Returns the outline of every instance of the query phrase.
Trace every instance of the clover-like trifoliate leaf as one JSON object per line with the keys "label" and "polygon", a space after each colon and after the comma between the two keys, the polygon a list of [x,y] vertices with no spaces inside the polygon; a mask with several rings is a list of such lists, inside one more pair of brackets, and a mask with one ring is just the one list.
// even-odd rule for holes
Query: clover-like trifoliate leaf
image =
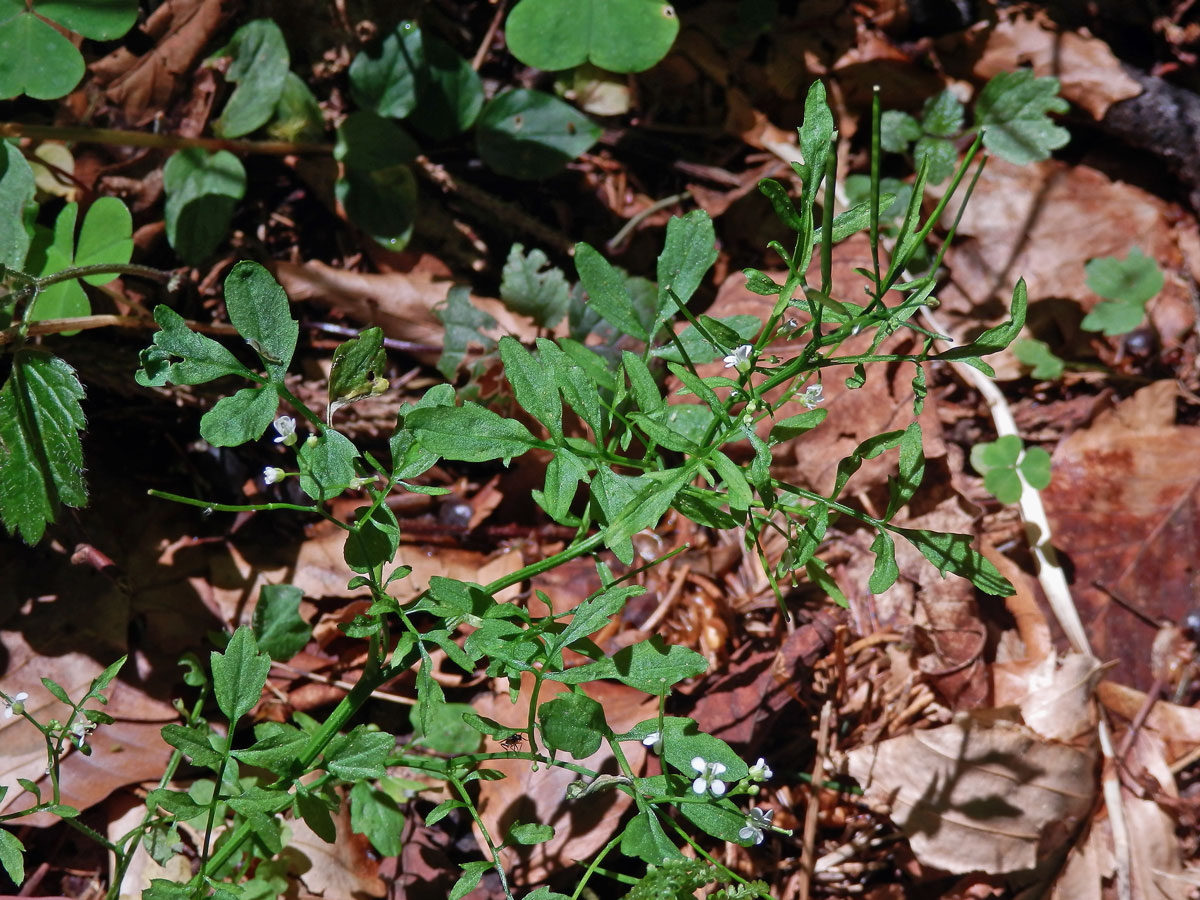
{"label": "clover-like trifoliate leaf", "polygon": [[1012,347],[1013,353],[1022,364],[1031,367],[1031,374],[1033,378],[1050,380],[1058,378],[1064,370],[1064,361],[1051,351],[1048,344],[1042,341],[1030,338],[1023,338],[1015,342]]}
{"label": "clover-like trifoliate leaf", "polygon": [[668,53],[680,28],[674,7],[660,0],[520,0],[510,13],[505,28],[505,37],[512,54],[525,64],[549,71],[557,71],[575,67],[587,62],[611,72],[638,72],[650,68]]}
{"label": "clover-like trifoliate leaf", "polygon": [[14,354],[11,374],[0,390],[0,517],[10,534],[18,534],[31,546],[41,540],[47,524],[54,521],[62,504],[77,508],[87,505],[87,490],[83,475],[83,458],[79,432],[86,424],[80,401],[85,393],[72,368],[61,359],[41,350],[26,348]]}
{"label": "clover-like trifoliate leaf", "polygon": [[226,80],[238,83],[221,115],[212,125],[218,135],[231,138],[249,134],[267,123],[273,115],[282,94],[289,70],[290,59],[285,39],[278,25],[270,19],[258,19],[241,26],[234,34],[229,44],[214,55],[218,57],[231,57],[232,61],[225,74]]}
{"label": "clover-like trifoliate leaf", "polygon": [[[116,197],[103,197],[96,200],[86,213],[76,242],[75,233],[78,205],[72,202],[63,207],[56,220],[51,243],[46,249],[40,276],[50,275],[72,267],[128,263],[132,254],[132,218],[124,203]],[[38,294],[30,319],[36,321],[90,315],[91,306],[77,278],[53,284]],[[89,276],[81,280],[94,285],[104,284],[117,277],[116,273]]]}
{"label": "clover-like trifoliate leaf", "polygon": [[515,89],[497,95],[482,109],[476,128],[477,149],[484,162],[496,172],[516,179],[539,180],[552,176],[592,146],[602,133],[601,129],[575,108],[551,95],[530,89]]}

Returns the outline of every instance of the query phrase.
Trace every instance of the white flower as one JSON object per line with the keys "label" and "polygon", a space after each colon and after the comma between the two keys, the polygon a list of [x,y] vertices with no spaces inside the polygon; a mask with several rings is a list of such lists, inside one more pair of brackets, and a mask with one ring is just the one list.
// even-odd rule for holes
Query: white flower
{"label": "white flower", "polygon": [[808,386],[801,401],[806,408],[813,409],[824,400],[823,393],[823,386],[819,384]]}
{"label": "white flower", "polygon": [[78,748],[86,754],[90,752],[87,746],[87,741],[90,733],[96,729],[97,725],[91,721],[81,720],[74,723],[70,728],[70,732]]}
{"label": "white flower", "polygon": [[751,359],[754,349],[752,345],[748,344],[744,344],[734,349],[732,353],[724,357],[724,364],[725,368],[735,368],[738,372],[745,373],[751,368]]}
{"label": "white flower", "polygon": [[282,468],[268,466],[263,469],[263,480],[266,485],[270,485],[280,481],[286,477],[286,472]]}
{"label": "white flower", "polygon": [[749,768],[748,777],[752,782],[765,781],[771,778],[773,774],[772,770],[768,767],[763,758],[759,758],[755,764]]}
{"label": "white flower", "polygon": [[24,712],[24,701],[28,699],[29,695],[24,691],[20,691],[5,702],[5,709],[3,715],[5,719],[11,718],[14,714],[19,715]]}
{"label": "white flower", "polygon": [[282,443],[286,446],[293,446],[297,441],[297,436],[295,432],[296,422],[294,418],[289,416],[283,415],[274,420],[274,427],[278,435],[274,440],[275,443]]}
{"label": "white flower", "polygon": [[771,822],[775,810],[764,811],[757,807],[752,807],[746,819],[746,825],[739,830],[738,837],[742,840],[752,840],[756,845],[762,843],[764,839],[764,831],[771,828]]}
{"label": "white flower", "polygon": [[662,749],[662,733],[655,730],[642,739],[643,746],[653,750],[657,753],[661,753]]}
{"label": "white flower", "polygon": [[700,757],[694,757],[691,762],[692,767],[700,774],[693,783],[693,791],[700,796],[709,791],[715,796],[719,797],[725,793],[726,784],[717,777],[726,771],[726,766],[718,762],[708,762]]}

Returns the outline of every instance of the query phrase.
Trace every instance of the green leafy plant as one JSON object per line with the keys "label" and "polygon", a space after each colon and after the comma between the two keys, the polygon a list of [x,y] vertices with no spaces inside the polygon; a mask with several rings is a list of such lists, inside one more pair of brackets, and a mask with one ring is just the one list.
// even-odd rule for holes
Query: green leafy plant
{"label": "green leafy plant", "polygon": [[[591,639],[645,589],[628,581],[649,566],[635,557],[634,539],[672,510],[703,528],[743,530],[746,548],[758,555],[785,616],[785,585],[804,579],[845,601],[819,554],[829,526],[868,532],[875,564],[867,587],[884,592],[898,579],[894,539],[908,540],[941,571],[968,579],[981,591],[1005,596],[1013,589],[965,536],[900,526],[892,521],[919,489],[925,470],[920,423],[926,365],[954,359],[991,372],[982,357],[1008,346],[1025,322],[1025,285],[1015,286],[1010,319],[963,346],[937,354],[933,335],[909,323],[937,288],[933,275],[901,279],[980,151],[977,137],[936,209],[922,216],[926,165],[918,174],[886,268],[878,256],[879,211],[894,202],[873,179],[869,200],[835,217],[831,206],[837,166],[832,115],[819,82],[808,92],[800,135],[802,192],[794,200],[777,181],[761,182],[787,237],[770,245],[787,268],[782,284],[750,268],[746,284],[771,303],[764,317],[697,317],[687,306],[717,258],[713,225],[701,210],[670,221],[653,282],[625,275],[586,242],[575,247],[576,288],[539,253],[513,247],[501,294],[545,327],[567,318],[572,336],[523,343],[508,335],[492,345],[508,383],[510,416],[457,395],[446,383],[399,407],[386,459],[358,447],[332,424],[338,408],[381,391],[382,334],[371,328],[336,350],[324,418],[292,395],[284,379],[299,335],[285,292],[260,264],[239,261],[225,280],[225,302],[232,324],[259,361],[252,368],[162,304],[153,313],[161,329],[140,356],[139,384],[195,385],[233,375],[249,385],[219,401],[200,421],[200,434],[214,446],[260,441],[272,425],[280,464],[264,468],[266,484],[294,477],[308,501],[228,504],[152,491],[155,496],[212,511],[294,511],[326,520],[343,532],[349,589],[366,589],[371,601],[342,631],[367,643],[362,678],[322,722],[303,716],[241,728],[265,688],[271,658],[283,658],[309,637],[295,587],[263,587],[251,626],[236,629],[204,665],[185,660],[193,701],[161,734],[176,751],[136,830],[111,846],[122,874],[137,840],[162,864],[174,858],[183,826],[199,834],[189,882],[154,880],[146,898],[276,896],[287,886],[282,851],[287,820],[302,820],[325,841],[338,839],[332,813],[348,803],[351,823],[382,854],[398,853],[404,783],[440,783],[451,796],[423,815],[427,827],[460,810],[483,836],[484,858],[465,863],[450,896],[462,898],[493,868],[507,898],[515,897],[499,851],[552,839],[554,823],[517,820],[501,835],[488,829],[468,785],[501,776],[488,762],[510,758],[573,772],[567,803],[585,805],[607,790],[625,794],[630,814],[582,875],[577,896],[612,852],[645,869],[633,896],[682,896],[714,882],[726,898],[767,895],[707,852],[703,840],[755,845],[779,830],[753,799],[773,773],[764,759],[750,763],[690,719],[666,714],[674,686],[707,670],[703,655],[655,637],[608,655]],[[395,491],[440,492],[420,481],[431,468],[509,461],[532,452],[549,457],[544,484],[532,497],[549,519],[574,531],[562,550],[485,585],[440,576],[403,603],[387,591],[411,571],[397,560],[401,529],[386,499]],[[771,473],[772,447],[825,425],[821,380],[842,371],[850,388],[860,387],[877,363],[912,367],[915,404],[907,427],[868,438],[840,462],[828,495],[791,483]],[[499,597],[503,590],[583,556],[594,558],[601,588],[568,610],[539,592],[547,614]],[[514,706],[505,724],[448,701],[432,667],[436,651],[463,671],[507,680]],[[412,671],[416,697],[409,740],[354,720],[374,689]],[[869,228],[873,255],[863,304],[831,295],[832,244]],[[658,713],[619,733],[584,686],[612,680],[658,699]],[[863,461],[894,450],[897,465],[883,514],[864,512],[844,492]],[[484,322],[464,290],[452,291],[445,315],[451,376]],[[661,757],[661,775],[639,776],[627,750],[636,745]],[[884,342],[903,329],[918,335],[914,352],[893,352]],[[184,760],[205,773],[185,790],[172,780]],[[605,747],[616,773],[602,773],[585,761]],[[765,539],[775,533],[787,543],[783,556],[769,555]],[[359,508],[343,516],[347,491],[359,491]],[[564,896],[544,887],[524,896],[551,900]],[[869,335],[863,348],[842,352],[847,339]],[[819,281],[809,283],[809,265],[819,253]],[[725,363],[715,374],[698,367],[717,358]],[[16,848],[4,838],[5,865]],[[805,412],[784,409],[801,397]]]}
{"label": "green leafy plant", "polygon": [[589,62],[599,68],[618,73],[640,72],[652,67],[668,53],[680,28],[673,6],[660,0],[521,0],[514,7],[507,20],[505,34],[510,51],[524,64],[549,71],[569,69]]}
{"label": "green leafy plant", "polygon": [[1051,151],[1066,145],[1070,133],[1050,120],[1048,113],[1064,113],[1069,105],[1058,96],[1059,82],[1051,77],[1035,77],[1029,69],[995,75],[980,92],[975,101],[973,126],[964,129],[965,109],[953,92],[947,89],[927,100],[919,118],[901,111],[889,110],[882,114],[880,140],[883,150],[895,153],[911,152],[917,167],[928,163],[928,182],[942,182],[955,171],[958,156],[957,141],[981,133],[984,146],[997,155],[1020,166],[1048,158]]}
{"label": "green leafy plant", "polygon": [[6,165],[0,180],[0,201],[14,216],[0,226],[0,242],[4,255],[0,272],[0,325],[4,326],[3,352],[11,365],[0,389],[0,520],[10,534],[19,534],[28,544],[38,543],[63,506],[82,507],[88,501],[80,434],[84,427],[83,388],[71,366],[50,352],[26,345],[28,330],[35,322],[89,316],[91,307],[82,284],[103,285],[122,273],[158,276],[158,272],[129,264],[132,247],[130,213],[117,198],[100,198],[90,206],[76,237],[78,206],[69,202],[58,214],[53,229],[35,224],[39,206],[34,202],[33,175],[27,161],[10,143],[2,142]]}
{"label": "green leafy plant", "polygon": [[972,466],[983,476],[985,488],[1002,503],[1010,504],[1019,502],[1025,483],[1036,490],[1043,490],[1049,485],[1051,478],[1051,459],[1049,453],[1040,447],[1025,448],[1017,435],[1005,435],[995,441],[977,444],[971,449],[970,458]]}
{"label": "green leafy plant", "polygon": [[64,3],[57,0],[37,0],[14,2],[9,1],[0,9],[0,99],[9,99],[24,94],[37,99],[54,99],[68,94],[81,80],[85,72],[85,61],[76,46],[54,26],[93,40],[108,41],[121,37],[133,26],[138,14],[138,0],[76,0]]}
{"label": "green leafy plant", "polygon": [[1080,324],[1085,330],[1101,332],[1106,336],[1114,336],[1127,333],[1140,325],[1144,318],[1146,303],[1160,292],[1164,283],[1163,272],[1152,258],[1147,257],[1135,246],[1123,261],[1113,257],[1103,257],[1090,260],[1085,266],[1088,288],[1105,299],[1091,310]]}
{"label": "green leafy plant", "polygon": [[1065,368],[1065,362],[1053,353],[1046,342],[1031,338],[1020,338],[1013,345],[1013,353],[1022,364],[1031,368],[1031,374],[1034,378],[1050,380],[1056,379],[1061,376]]}

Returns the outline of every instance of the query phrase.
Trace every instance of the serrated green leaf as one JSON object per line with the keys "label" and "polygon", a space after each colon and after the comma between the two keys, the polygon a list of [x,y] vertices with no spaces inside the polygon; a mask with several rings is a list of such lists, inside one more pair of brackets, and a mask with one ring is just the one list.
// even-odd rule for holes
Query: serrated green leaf
{"label": "serrated green leaf", "polygon": [[821,424],[827,417],[828,411],[824,408],[811,410],[786,418],[775,423],[772,427],[769,434],[769,441],[772,445],[789,440],[806,433]]}
{"label": "serrated green leaf", "polygon": [[593,598],[585,600],[572,610],[572,619],[565,629],[552,639],[547,656],[553,656],[576,641],[602,629],[611,617],[621,610],[629,599],[645,593],[645,588],[638,586],[618,586],[607,589]]}
{"label": "serrated green leaf", "polygon": [[279,400],[277,392],[272,385],[254,388],[244,388],[231,396],[222,398],[202,418],[200,424],[200,436],[214,447],[233,447],[261,438],[274,419]]}
{"label": "serrated green leaf", "polygon": [[[917,141],[913,151],[915,164],[919,166],[927,161],[928,166],[927,177],[928,182],[934,184],[940,183],[954,173],[958,162],[958,152],[953,142],[938,137],[924,136]],[[885,205],[881,197],[881,208]]]}
{"label": "serrated green leaf", "polygon": [[382,329],[376,326],[365,330],[358,336],[339,345],[334,352],[328,384],[327,421],[331,420],[334,413],[348,404],[383,393],[390,384],[383,376],[387,366],[387,358],[384,346]]}
{"label": "serrated green leaf", "polygon": [[1051,151],[1065,145],[1070,138],[1069,131],[1051,122],[1047,113],[1065,113],[1069,107],[1066,101],[1058,96],[1059,81],[1052,77],[1036,77],[1030,68],[1010,72],[1002,72],[993,77],[980,93],[975,106],[975,123],[983,129],[983,143],[990,151],[1017,165],[1025,165],[1048,158]]}
{"label": "serrated green leaf", "polygon": [[214,695],[218,705],[231,724],[235,723],[253,708],[260,699],[270,668],[270,659],[258,650],[252,631],[249,627],[241,626],[235,632],[223,653],[211,652],[210,657]]}
{"label": "serrated green leaf", "polygon": [[917,422],[913,422],[907,428],[899,444],[900,451],[897,478],[888,478],[889,496],[889,503],[883,519],[888,520],[912,498],[923,479],[925,468],[921,428]]}
{"label": "serrated green leaf", "polygon": [[416,409],[406,417],[406,426],[410,428],[422,446],[446,459],[473,462],[501,459],[507,464],[511,458],[522,454],[538,443],[523,425],[512,419],[507,419],[477,404],[468,402],[460,407],[442,407],[430,409]]}
{"label": "serrated green leaf", "polygon": [[439,753],[450,755],[472,754],[480,748],[480,733],[471,725],[464,721],[464,714],[473,711],[469,705],[458,703],[442,703],[433,705],[430,711],[426,725],[422,725],[419,718],[413,718],[414,738],[419,738],[422,744]]}
{"label": "serrated green leaf", "polygon": [[535,248],[526,253],[522,244],[513,243],[501,274],[500,298],[508,308],[519,314],[529,316],[542,328],[551,328],[559,322],[566,313],[569,301],[569,286],[561,269],[549,265],[545,252]]}
{"label": "serrated green leaf", "polygon": [[541,361],[534,358],[520,342],[508,335],[499,340],[499,352],[505,368],[505,375],[513,388],[515,398],[522,408],[545,426],[556,443],[562,440],[562,407],[558,388],[549,367]]}
{"label": "serrated green leaf", "polygon": [[927,99],[923,107],[922,120],[921,124],[924,131],[928,134],[940,137],[954,137],[962,130],[964,121],[964,109],[962,104],[951,90],[947,89]]}
{"label": "serrated green leaf", "polygon": [[318,501],[329,500],[341,494],[355,478],[354,459],[360,455],[358,450],[350,440],[332,428],[324,428],[320,434],[311,436],[299,446],[297,457],[300,473],[299,480],[301,487],[307,495]]}
{"label": "serrated green leaf", "polygon": [[533,498],[555,522],[562,522],[569,516],[570,508],[580,482],[591,482],[586,467],[579,458],[565,449],[559,449],[546,467],[545,488],[543,492],[533,491]]}
{"label": "serrated green leaf", "polygon": [[231,353],[213,339],[190,330],[185,320],[169,307],[160,304],[155,308],[154,316],[161,329],[153,336],[153,345],[140,353],[142,367],[135,375],[135,380],[144,386],[161,386],[167,384],[192,385],[204,383],[226,375],[237,375],[250,379],[254,378],[253,373],[239,362]]}
{"label": "serrated green leaf", "polygon": [[[862,230],[870,226],[871,200],[865,200],[835,216],[832,227],[832,239],[835,244]],[[881,192],[879,200],[880,211],[889,209],[897,199],[895,193]],[[818,244],[822,239],[822,227],[817,227],[814,231],[813,244]]]}
{"label": "serrated green leaf", "polygon": [[647,332],[634,311],[633,300],[625,279],[599,252],[589,245],[581,242],[576,245],[575,264],[583,286],[587,292],[589,305],[607,321],[623,333],[644,341],[648,339]]}
{"label": "serrated green leaf", "polygon": [[206,260],[217,248],[227,235],[234,211],[245,193],[246,173],[241,161],[227,150],[210,154],[197,146],[181,150],[172,155],[163,168],[164,216],[168,242],[183,261],[190,264],[198,264]]}
{"label": "serrated green leaf", "polygon": [[871,550],[875,557],[875,564],[868,583],[868,588],[872,594],[881,594],[894,584],[899,575],[899,569],[895,559],[895,552],[894,543],[888,534],[881,530],[877,534],[871,546]]}
{"label": "serrated green leaf", "polygon": [[509,177],[525,180],[541,180],[556,174],[590,148],[601,137],[602,129],[573,107],[554,96],[530,89],[516,89],[503,92],[489,101],[480,114],[476,127],[476,145],[481,159],[493,170]]}
{"label": "serrated green leaf", "polygon": [[543,742],[552,750],[561,750],[571,754],[575,759],[584,759],[598,750],[608,729],[602,706],[594,700],[582,694],[566,693],[556,699],[541,704],[538,709],[538,719]]}
{"label": "serrated green leaf", "polygon": [[882,149],[888,152],[903,153],[907,151],[909,145],[920,138],[923,132],[921,125],[915,118],[907,113],[896,110],[888,110],[883,112],[880,118],[880,144]]}
{"label": "serrated green leaf", "polygon": [[708,213],[703,210],[694,210],[682,218],[672,217],[668,222],[664,247],[657,260],[658,300],[656,310],[664,318],[669,318],[675,313],[675,305],[667,295],[668,290],[672,290],[680,302],[687,303],[700,285],[705,275],[717,259],[715,231]]}
{"label": "serrated green leaf", "polygon": [[335,737],[326,748],[324,755],[324,766],[329,772],[346,781],[360,781],[364,779],[378,779],[385,775],[386,760],[395,748],[395,738],[385,731],[371,731],[360,724],[347,734]]}
{"label": "serrated green leaf", "polygon": [[[1,141],[0,146],[0,266],[19,270],[24,265],[32,240],[32,221],[37,209],[34,199],[36,187],[32,169],[16,145],[8,141]],[[3,36],[0,32],[0,59],[9,59],[3,48]],[[0,94],[3,93],[4,78],[0,73]]]}
{"label": "serrated green leaf", "polygon": [[[678,342],[683,345],[683,350],[694,365],[700,365],[710,362],[726,351],[731,351],[734,347],[716,347],[693,325],[688,324],[677,336]],[[762,327],[762,320],[756,315],[736,315],[710,320],[718,322],[734,332],[738,338],[736,346],[754,339]],[[654,357],[677,363],[683,363],[683,355],[674,341],[655,348],[651,353]]]}
{"label": "serrated green leaf", "polygon": [[506,22],[505,37],[512,54],[524,64],[548,71],[570,69],[589,61],[600,69],[618,73],[639,72],[650,68],[667,54],[680,27],[673,6],[660,0],[522,0],[515,5]]}
{"label": "serrated green leaf", "polygon": [[553,826],[539,823],[514,823],[509,831],[508,840],[515,844],[525,846],[534,845],[551,840],[555,833]]}
{"label": "serrated green leaf", "polygon": [[189,727],[176,724],[168,724],[161,729],[161,735],[165,743],[180,750],[190,758],[195,765],[209,768],[215,771],[221,766],[222,755],[213,749],[208,739],[209,731],[196,727]]}
{"label": "serrated green leaf", "polygon": [[292,318],[290,306],[286,293],[269,271],[259,264],[251,261],[241,261],[235,265],[226,277],[224,284],[225,299],[230,319],[238,332],[259,355],[273,382],[281,384],[291,359],[298,339],[299,323]]}
{"label": "serrated green leaf", "polygon": [[485,860],[477,860],[460,864],[463,871],[452,887],[447,900],[461,900],[474,890],[478,885],[484,873],[492,867],[493,863]]}
{"label": "serrated green leaf", "polygon": [[71,366],[47,352],[26,347],[14,354],[11,374],[0,390],[0,517],[10,534],[19,534],[27,544],[33,545],[42,539],[47,524],[54,521],[62,505],[79,508],[87,504],[87,489],[83,474],[83,456],[79,433],[86,425],[80,402],[85,394]]}
{"label": "serrated green leaf", "polygon": [[213,124],[214,131],[220,136],[228,138],[239,137],[254,131],[269,121],[281,96],[290,64],[290,58],[285,40],[279,27],[271,19],[258,19],[241,26],[234,34],[229,44],[213,55],[217,57],[232,57],[225,75],[226,80],[237,84],[221,115]]}
{"label": "serrated green leaf", "polygon": [[0,829],[0,862],[9,878],[17,887],[24,883],[24,847],[21,841],[7,829]]}
{"label": "serrated green leaf", "polygon": [[252,627],[259,649],[268,654],[274,661],[288,661],[306,645],[312,634],[312,627],[300,615],[299,606],[304,594],[301,588],[289,584],[270,584],[262,586],[252,617]]}
{"label": "serrated green leaf", "polygon": [[[257,740],[251,747],[233,751],[233,756],[248,765],[264,768],[277,774],[287,774],[308,741],[308,736],[302,731],[292,726],[279,723],[264,723],[255,729]],[[271,729],[262,729],[267,724],[275,726]]]}
{"label": "serrated green leaf", "polygon": [[971,547],[973,536],[960,534],[943,534],[903,528],[890,528],[893,532],[902,535],[921,551],[924,556],[937,567],[943,575],[949,572],[969,580],[984,593],[999,597],[1010,596],[1014,593],[1014,588],[999,572],[993,564]]}
{"label": "serrated green leaf", "polygon": [[358,781],[350,791],[350,815],[351,831],[365,835],[379,854],[385,857],[400,855],[403,846],[401,839],[406,818],[393,799],[382,791],[371,787],[365,781]]}
{"label": "serrated green leaf", "polygon": [[437,365],[438,370],[449,380],[454,379],[457,370],[465,358],[470,344],[475,343],[486,353],[496,346],[496,341],[484,334],[484,330],[496,328],[495,318],[471,304],[469,290],[465,286],[456,285],[450,288],[445,302],[434,309],[434,314],[444,325],[443,349]]}
{"label": "serrated green leaf", "polygon": [[[347,565],[353,572],[366,573],[377,567],[392,561],[399,547],[400,529],[394,512],[385,504],[379,504],[371,512],[371,505],[364,506],[355,511],[353,530],[348,534],[344,548],[344,558]],[[364,521],[362,516],[370,510],[371,518]]]}

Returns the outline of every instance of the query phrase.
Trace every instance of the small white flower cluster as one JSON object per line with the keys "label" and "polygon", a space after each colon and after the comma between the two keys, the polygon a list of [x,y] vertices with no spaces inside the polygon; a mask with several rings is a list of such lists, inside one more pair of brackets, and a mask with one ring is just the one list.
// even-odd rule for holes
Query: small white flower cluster
{"label": "small white flower cluster", "polygon": [[275,419],[273,424],[278,436],[274,440],[275,443],[281,443],[289,447],[295,445],[298,439],[296,432],[296,422],[294,418],[289,416],[284,415]]}
{"label": "small white flower cluster", "polygon": [[800,400],[806,408],[811,410],[824,401],[823,392],[823,388],[821,384],[815,384],[808,387]]}
{"label": "small white flower cluster", "polygon": [[734,368],[740,373],[746,373],[752,366],[752,360],[754,349],[751,344],[744,344],[734,349],[732,353],[724,357],[723,361],[725,368]]}
{"label": "small white flower cluster", "polygon": [[281,481],[285,478],[287,473],[281,468],[268,466],[263,469],[263,480],[266,485],[270,485]]}
{"label": "small white flower cluster", "polygon": [[4,703],[5,709],[4,708],[3,719],[9,719],[14,715],[21,715],[24,711],[24,702],[29,698],[29,694],[24,691],[20,691]]}
{"label": "small white flower cluster", "polygon": [[756,845],[762,843],[764,839],[764,832],[772,827],[772,821],[774,810],[765,811],[758,807],[752,807],[746,819],[746,825],[739,830],[738,837],[742,840],[752,840]]}
{"label": "small white flower cluster", "polygon": [[88,748],[87,741],[90,735],[97,727],[96,723],[86,720],[80,720],[71,725],[70,732],[78,748],[86,754],[90,752]]}

